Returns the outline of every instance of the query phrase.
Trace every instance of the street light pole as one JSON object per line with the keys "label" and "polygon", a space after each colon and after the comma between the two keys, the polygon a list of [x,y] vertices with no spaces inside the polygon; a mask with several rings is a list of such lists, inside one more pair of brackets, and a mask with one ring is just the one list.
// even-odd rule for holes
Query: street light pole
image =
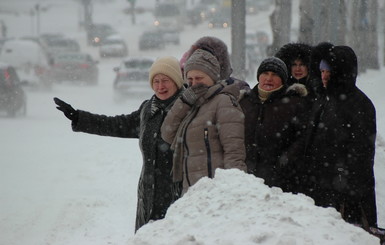
{"label": "street light pole", "polygon": [[40,34],[40,5],[38,4],[35,5],[36,15],[36,32],[38,33],[36,33],[38,37]]}
{"label": "street light pole", "polygon": [[232,50],[231,52],[232,64],[234,71],[234,76],[242,80],[244,80],[246,76],[245,75],[246,54],[245,35],[246,9],[245,4],[245,0],[231,0],[231,40],[232,40],[231,44]]}

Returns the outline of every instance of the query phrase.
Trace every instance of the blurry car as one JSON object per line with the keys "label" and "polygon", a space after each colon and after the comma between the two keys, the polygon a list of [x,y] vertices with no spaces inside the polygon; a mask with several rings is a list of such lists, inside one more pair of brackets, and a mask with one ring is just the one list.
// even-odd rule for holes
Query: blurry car
{"label": "blurry car", "polygon": [[26,115],[26,96],[24,91],[21,86],[21,83],[16,71],[13,67],[9,65],[4,63],[0,63],[0,111],[5,111],[7,116],[13,117],[17,115]]}
{"label": "blurry car", "polygon": [[219,15],[216,15],[209,20],[208,25],[209,28],[228,28],[232,25],[231,24],[230,18],[224,15],[217,14]]}
{"label": "blurry car", "polygon": [[180,43],[180,32],[175,28],[160,28],[159,31],[163,37],[165,43],[171,43],[177,45],[181,44]]}
{"label": "blurry car", "polygon": [[124,57],[128,55],[128,49],[126,44],[123,38],[119,35],[112,35],[105,38],[99,47],[99,51],[100,57]]}
{"label": "blurry car", "polygon": [[152,91],[149,85],[148,78],[149,80],[149,70],[155,59],[151,57],[128,57],[123,59],[119,66],[114,68],[116,74],[113,85],[115,93],[115,99],[118,100],[123,98],[129,95],[140,92],[150,92]]}
{"label": "blurry car", "polygon": [[117,33],[117,32],[113,27],[108,24],[104,24],[100,23],[101,24],[94,23],[96,24],[92,24],[87,30],[87,36],[88,44],[90,45],[97,46],[101,44],[105,38],[109,36]]}
{"label": "blurry car", "polygon": [[59,53],[54,58],[54,63],[53,67],[52,76],[53,80],[60,82],[61,81],[81,81],[85,82],[89,84],[97,84],[98,82],[99,70],[97,66],[98,62],[94,60],[89,54],[83,53]]}
{"label": "blurry car", "polygon": [[139,48],[140,50],[157,49],[164,49],[165,47],[165,41],[163,35],[156,30],[154,31],[147,31],[143,33],[142,34],[139,39]]}
{"label": "blurry car", "polygon": [[15,68],[20,78],[24,81],[28,81],[28,84],[34,86],[41,86],[46,88],[50,88],[52,83],[51,84],[50,76],[52,60],[46,51],[35,41],[29,40],[13,39],[15,40],[9,40],[4,43],[2,48],[0,51],[0,61],[9,64]]}
{"label": "blurry car", "polygon": [[46,43],[49,53],[54,56],[55,55],[59,53],[66,52],[80,52],[80,46],[77,40],[69,38],[63,37],[59,37],[55,38],[52,38],[46,41]]}

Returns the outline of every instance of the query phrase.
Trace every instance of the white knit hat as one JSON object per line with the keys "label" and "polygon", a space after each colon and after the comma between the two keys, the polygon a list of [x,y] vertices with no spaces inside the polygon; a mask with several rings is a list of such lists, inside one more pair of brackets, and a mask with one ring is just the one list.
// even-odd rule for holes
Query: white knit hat
{"label": "white knit hat", "polygon": [[149,72],[149,81],[152,88],[152,82],[155,75],[159,74],[163,74],[167,76],[172,79],[178,88],[178,89],[182,87],[183,85],[183,78],[179,62],[175,57],[170,56],[166,56],[164,57],[158,58],[152,65]]}

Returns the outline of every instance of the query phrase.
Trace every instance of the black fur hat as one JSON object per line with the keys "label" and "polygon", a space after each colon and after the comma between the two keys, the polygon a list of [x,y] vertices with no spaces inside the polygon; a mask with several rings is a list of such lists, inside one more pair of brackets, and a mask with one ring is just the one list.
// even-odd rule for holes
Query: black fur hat
{"label": "black fur hat", "polygon": [[357,57],[354,51],[350,47],[346,46],[336,46],[331,43],[327,42],[323,42],[315,46],[312,53],[311,58],[311,75],[317,77],[321,77],[319,66],[321,60],[325,60],[329,64],[331,68],[331,79],[332,83],[329,84],[330,89],[337,86],[350,87],[355,85],[358,70]]}
{"label": "black fur hat", "polygon": [[289,72],[291,69],[292,62],[297,59],[301,60],[310,70],[310,58],[312,50],[311,46],[305,43],[288,43],[281,47],[278,51],[274,56],[279,58],[284,61]]}

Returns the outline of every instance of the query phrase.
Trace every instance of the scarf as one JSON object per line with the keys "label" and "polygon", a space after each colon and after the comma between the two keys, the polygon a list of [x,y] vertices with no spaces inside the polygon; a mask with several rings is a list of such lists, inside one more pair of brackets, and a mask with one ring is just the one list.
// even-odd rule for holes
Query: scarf
{"label": "scarf", "polygon": [[258,85],[258,93],[259,99],[260,99],[262,103],[266,101],[273,92],[277,91],[283,87],[281,85],[279,88],[269,91],[268,91],[261,89]]}

